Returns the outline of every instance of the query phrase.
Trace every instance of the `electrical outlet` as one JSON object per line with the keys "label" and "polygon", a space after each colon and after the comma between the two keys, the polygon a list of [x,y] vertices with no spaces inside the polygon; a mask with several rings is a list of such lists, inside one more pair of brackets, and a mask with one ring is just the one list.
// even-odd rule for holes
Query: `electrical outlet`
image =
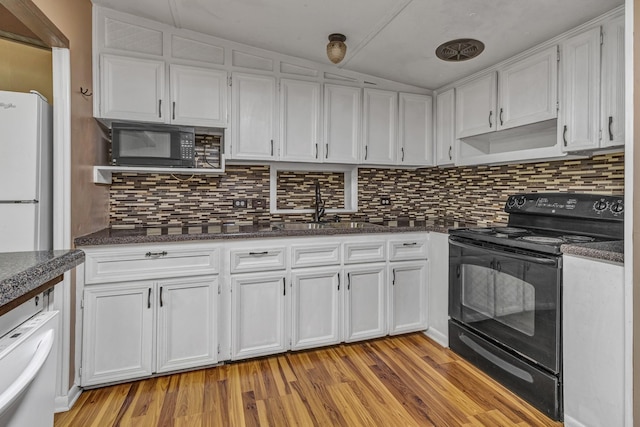
{"label": "electrical outlet", "polygon": [[391,205],[391,201],[390,197],[381,197],[380,200],[380,204],[382,205],[389,206]]}
{"label": "electrical outlet", "polygon": [[252,208],[257,209],[262,209],[266,207],[266,203],[265,199],[260,198],[256,198],[251,200]]}
{"label": "electrical outlet", "polygon": [[233,207],[236,208],[247,208],[247,199],[234,199],[233,202]]}

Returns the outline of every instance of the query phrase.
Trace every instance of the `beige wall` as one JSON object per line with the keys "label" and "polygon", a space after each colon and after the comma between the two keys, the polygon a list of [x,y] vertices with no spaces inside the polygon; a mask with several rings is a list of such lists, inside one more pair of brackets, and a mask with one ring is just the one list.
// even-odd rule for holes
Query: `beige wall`
{"label": "beige wall", "polygon": [[51,104],[53,100],[52,77],[52,55],[50,50],[39,48],[8,40],[0,39],[0,80],[0,90],[20,92],[27,92],[31,90],[36,90],[48,99]]}
{"label": "beige wall", "polygon": [[81,96],[80,87],[87,88],[93,93],[92,70],[92,4],[90,0],[33,0],[36,5],[57,27],[69,40],[71,67],[71,177],[71,239],[105,227],[108,223],[108,188],[92,184],[92,165],[106,163],[107,145],[102,139],[102,134],[92,115],[92,98]]}

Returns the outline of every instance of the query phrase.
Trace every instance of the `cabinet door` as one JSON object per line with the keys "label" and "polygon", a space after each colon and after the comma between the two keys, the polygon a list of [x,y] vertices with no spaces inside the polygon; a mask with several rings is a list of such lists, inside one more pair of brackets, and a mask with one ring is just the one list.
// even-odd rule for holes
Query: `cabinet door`
{"label": "cabinet door", "polygon": [[557,118],[557,79],[558,47],[554,46],[545,50],[500,69],[498,81],[499,86],[498,95],[497,129],[501,130],[552,119]]}
{"label": "cabinet door", "polygon": [[292,322],[291,326],[292,344],[292,349],[296,350],[334,344],[341,342],[340,290],[341,286],[339,272],[336,267],[302,270],[294,270],[291,276],[292,282]]}
{"label": "cabinet door", "polygon": [[358,163],[362,112],[362,97],[360,88],[325,84],[324,89],[324,134],[325,140],[324,161],[338,163]]}
{"label": "cabinet door", "polygon": [[370,265],[354,266],[345,269],[346,278],[345,317],[345,341],[350,342],[379,337],[387,335],[386,306],[386,264],[368,264]]}
{"label": "cabinet door", "polygon": [[165,63],[161,61],[106,55],[102,55],[100,63],[101,107],[101,118],[145,121],[150,122],[167,122],[166,105],[164,94],[165,80]]}
{"label": "cabinet door", "polygon": [[231,359],[236,360],[288,351],[287,316],[286,318],[288,285],[283,274],[246,274],[246,275],[231,275],[232,299],[232,352]]}
{"label": "cabinet door", "polygon": [[600,119],[599,115],[600,93],[600,26],[567,39],[561,46],[562,76],[562,87],[560,107],[560,118],[558,128],[558,139],[563,142],[564,151],[592,149],[599,147],[599,139]]}
{"label": "cabinet door", "polygon": [[397,132],[397,112],[398,108],[397,93],[373,89],[364,89],[363,139],[363,162],[369,164],[383,164],[387,165],[395,163],[396,144]]}
{"label": "cabinet door", "polygon": [[390,263],[391,284],[389,308],[389,316],[390,320],[389,331],[390,335],[423,330],[427,329],[427,261],[419,261],[421,262]]}
{"label": "cabinet door", "polygon": [[292,161],[316,161],[322,157],[320,142],[320,84],[315,82],[280,79],[280,103],[281,159]]}
{"label": "cabinet door", "polygon": [[436,160],[436,165],[446,165],[453,164],[454,154],[455,128],[455,90],[453,88],[441,93],[438,93],[436,98],[435,129],[436,134],[435,138]]}
{"label": "cabinet door", "polygon": [[232,82],[232,154],[234,159],[272,160],[277,157],[275,142],[276,104],[276,83],[275,78],[267,76],[233,73]]}
{"label": "cabinet door", "polygon": [[497,72],[491,72],[491,73],[473,80],[460,86],[456,87],[456,136],[458,139],[490,132],[496,130],[497,119],[496,115],[497,93]]}
{"label": "cabinet door", "polygon": [[433,114],[433,102],[431,96],[425,95],[399,93],[399,144],[398,163],[404,165],[414,165],[418,166],[429,165],[433,165],[434,152],[433,141],[433,130],[432,126]]}
{"label": "cabinet door", "polygon": [[227,127],[227,73],[223,71],[170,64],[171,96],[171,123],[194,126]]}
{"label": "cabinet door", "polygon": [[216,319],[217,275],[159,282],[156,302],[158,313],[157,336],[157,372],[164,372],[217,363],[217,324]]}
{"label": "cabinet door", "polygon": [[137,282],[118,285],[102,285],[86,288],[84,292],[83,327],[83,348],[81,386],[87,386],[148,376],[152,374],[152,361],[153,323],[155,308],[152,282]]}
{"label": "cabinet door", "polygon": [[624,45],[624,15],[607,22],[603,27],[602,64],[602,79],[601,130],[601,147],[608,147],[624,145],[625,141],[625,86]]}

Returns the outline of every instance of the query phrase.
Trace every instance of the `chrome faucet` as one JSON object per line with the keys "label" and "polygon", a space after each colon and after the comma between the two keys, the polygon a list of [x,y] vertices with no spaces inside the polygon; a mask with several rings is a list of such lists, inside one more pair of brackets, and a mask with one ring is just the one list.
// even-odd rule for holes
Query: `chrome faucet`
{"label": "chrome faucet", "polygon": [[318,180],[315,180],[315,211],[313,215],[313,222],[321,222],[325,214],[325,207],[324,209],[325,202],[322,200],[320,190],[320,185]]}

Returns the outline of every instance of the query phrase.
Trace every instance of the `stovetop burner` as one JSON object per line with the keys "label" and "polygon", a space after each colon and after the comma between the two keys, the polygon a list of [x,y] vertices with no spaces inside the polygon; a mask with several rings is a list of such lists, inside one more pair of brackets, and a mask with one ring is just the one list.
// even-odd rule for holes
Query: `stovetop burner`
{"label": "stovetop burner", "polygon": [[564,235],[560,237],[562,238],[561,239],[568,243],[585,243],[592,242],[596,240],[595,238],[590,236],[574,235]]}
{"label": "stovetop burner", "polygon": [[502,227],[494,229],[495,231],[504,234],[512,235],[519,234],[525,234],[529,232],[528,230],[522,228],[510,227]]}
{"label": "stovetop burner", "polygon": [[522,240],[535,243],[544,244],[549,244],[554,245],[564,243],[564,240],[560,238],[541,236],[526,236],[519,238]]}

